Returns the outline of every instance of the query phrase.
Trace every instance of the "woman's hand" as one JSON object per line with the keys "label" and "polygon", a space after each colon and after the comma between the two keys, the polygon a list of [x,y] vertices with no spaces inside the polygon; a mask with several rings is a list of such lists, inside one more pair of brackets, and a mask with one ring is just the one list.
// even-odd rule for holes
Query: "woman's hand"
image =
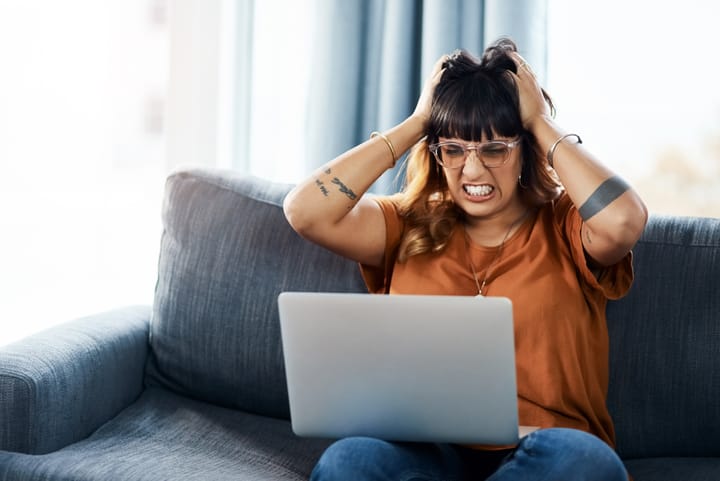
{"label": "woman's hand", "polygon": [[512,56],[516,63],[517,67],[517,74],[512,74],[518,88],[520,107],[520,113],[523,125],[527,129],[532,131],[533,124],[540,119],[546,118],[550,116],[550,108],[543,95],[542,90],[534,74],[525,60],[517,53],[513,51]]}
{"label": "woman's hand", "polygon": [[430,76],[426,81],[424,85],[413,115],[421,120],[424,127],[429,122],[433,97],[435,88],[439,82],[444,72],[443,65],[448,59],[448,55],[443,55],[436,62]]}

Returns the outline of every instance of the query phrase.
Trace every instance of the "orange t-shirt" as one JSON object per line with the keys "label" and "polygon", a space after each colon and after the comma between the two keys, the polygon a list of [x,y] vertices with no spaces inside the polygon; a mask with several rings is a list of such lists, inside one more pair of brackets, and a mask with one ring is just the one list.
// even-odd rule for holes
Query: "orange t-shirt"
{"label": "orange t-shirt", "polygon": [[[497,248],[470,244],[469,249],[480,283],[485,276],[487,267],[491,264],[484,295],[509,297],[513,305],[519,414],[520,425],[575,428],[594,434],[614,448],[615,438],[613,424],[606,406],[609,370],[609,347],[605,313],[607,300],[620,298],[629,290],[633,277],[631,253],[614,266],[604,269],[598,279],[588,268],[581,240],[581,218],[567,195],[563,193],[559,199],[541,207],[525,219],[517,231],[506,240],[500,255],[496,258]],[[475,296],[478,292],[468,260],[468,246],[462,225],[458,223],[446,248],[441,253],[427,253],[409,257],[405,263],[396,263],[395,256],[405,226],[390,197],[376,197],[384,213],[387,227],[386,264],[384,269],[360,266],[368,288],[371,293],[451,295]]]}

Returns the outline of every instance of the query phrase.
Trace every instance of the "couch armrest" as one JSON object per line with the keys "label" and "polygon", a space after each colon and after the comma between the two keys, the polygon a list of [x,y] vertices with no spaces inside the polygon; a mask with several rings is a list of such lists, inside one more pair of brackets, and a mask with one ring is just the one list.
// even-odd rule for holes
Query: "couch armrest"
{"label": "couch armrest", "polygon": [[148,348],[149,322],[151,311],[150,306],[133,306],[87,317],[63,324],[4,347],[0,348],[0,450],[37,454],[53,451],[84,438],[135,400],[142,392],[144,369]]}

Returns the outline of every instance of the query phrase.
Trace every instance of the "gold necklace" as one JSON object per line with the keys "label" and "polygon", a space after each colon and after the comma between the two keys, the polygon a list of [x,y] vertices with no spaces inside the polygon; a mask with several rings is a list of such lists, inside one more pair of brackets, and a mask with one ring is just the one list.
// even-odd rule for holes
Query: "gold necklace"
{"label": "gold necklace", "polygon": [[478,296],[483,297],[483,290],[487,284],[487,281],[492,268],[499,259],[505,243],[513,229],[523,221],[529,212],[526,210],[520,217],[511,224],[503,239],[497,248],[494,256],[491,262],[486,269],[482,284],[479,281],[470,253],[470,244],[471,240],[468,232],[465,229],[466,254],[478,292]]}

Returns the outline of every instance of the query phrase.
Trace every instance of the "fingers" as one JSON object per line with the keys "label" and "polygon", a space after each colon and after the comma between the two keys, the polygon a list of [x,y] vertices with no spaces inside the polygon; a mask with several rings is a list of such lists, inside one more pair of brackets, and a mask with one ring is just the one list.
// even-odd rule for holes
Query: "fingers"
{"label": "fingers", "polygon": [[438,72],[439,72],[443,70],[443,65],[450,59],[449,55],[445,54],[440,57],[436,62],[433,67],[431,77],[437,76]]}
{"label": "fingers", "polygon": [[442,55],[436,62],[431,73],[429,81],[429,89],[433,89],[439,82],[445,70],[444,65],[448,60],[450,58],[449,55]]}
{"label": "fingers", "polygon": [[532,119],[547,112],[547,105],[541,88],[535,74],[522,56],[515,52],[511,52],[511,56],[517,67],[517,73],[508,70],[506,74],[512,77],[516,84],[520,98],[520,114],[524,125],[531,125]]}
{"label": "fingers", "polygon": [[447,55],[443,55],[435,63],[430,77],[426,80],[417,103],[414,113],[415,116],[421,117],[425,123],[430,117],[431,106],[435,88],[439,83],[445,70],[443,66],[450,57]]}
{"label": "fingers", "polygon": [[526,73],[535,78],[535,75],[529,65],[525,60],[520,54],[516,52],[512,52],[511,55],[517,66],[517,75],[519,76],[524,73]]}
{"label": "fingers", "polygon": [[511,52],[510,55],[512,57],[516,64],[519,70],[522,66],[527,65],[527,63],[523,57],[517,52]]}

